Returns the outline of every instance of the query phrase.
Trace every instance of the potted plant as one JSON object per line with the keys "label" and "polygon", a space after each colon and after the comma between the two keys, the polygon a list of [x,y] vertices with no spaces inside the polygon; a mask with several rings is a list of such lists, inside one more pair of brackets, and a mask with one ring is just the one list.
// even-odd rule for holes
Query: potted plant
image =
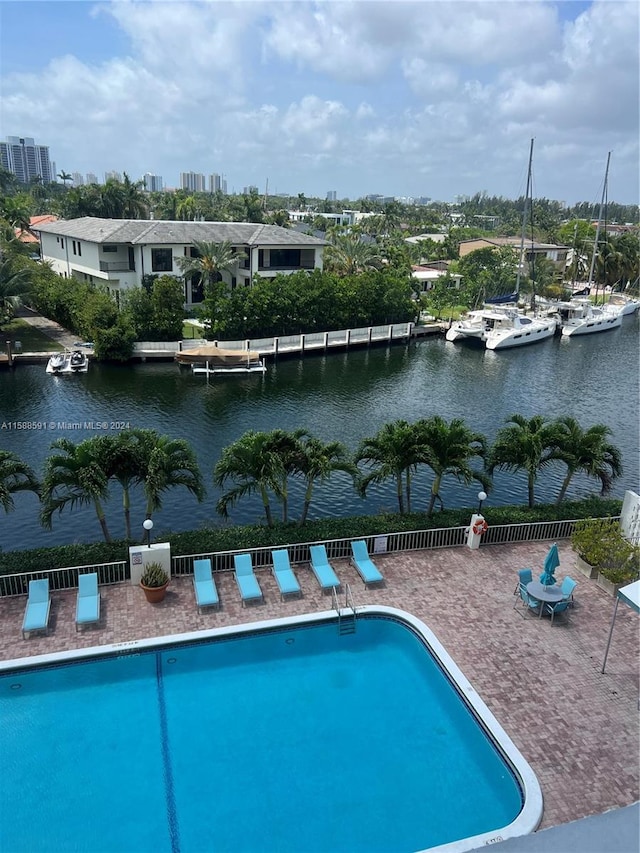
{"label": "potted plant", "polygon": [[588,577],[600,581],[601,574],[604,582],[599,584],[609,591],[612,591],[612,583],[620,585],[637,577],[638,571],[638,547],[633,545],[624,537],[618,519],[610,518],[583,519],[577,522],[571,538],[572,547],[577,553],[576,567]]}
{"label": "potted plant", "polygon": [[151,603],[157,603],[163,600],[170,580],[169,576],[160,563],[156,562],[151,562],[146,565],[140,581],[140,585],[147,599]]}

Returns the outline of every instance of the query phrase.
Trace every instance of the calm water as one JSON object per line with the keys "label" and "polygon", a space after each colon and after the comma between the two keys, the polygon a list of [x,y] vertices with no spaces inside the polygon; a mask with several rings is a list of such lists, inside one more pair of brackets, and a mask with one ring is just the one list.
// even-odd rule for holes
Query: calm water
{"label": "calm water", "polygon": [[[352,451],[363,437],[374,435],[383,424],[400,418],[410,421],[437,414],[448,420],[458,416],[491,440],[508,415],[575,416],[583,427],[602,422],[612,427],[612,441],[622,450],[625,473],[612,492],[620,497],[628,487],[638,491],[639,469],[638,425],[640,420],[638,355],[639,321],[636,315],[624,318],[622,329],[574,340],[556,338],[531,347],[500,353],[471,349],[435,338],[409,344],[270,363],[266,376],[200,378],[170,362],[122,367],[93,365],[86,376],[47,376],[43,365],[22,367],[0,373],[0,422],[41,423],[40,429],[0,429],[0,446],[20,454],[39,472],[54,440],[62,435],[75,441],[106,431],[114,432],[123,426],[151,428],[190,441],[196,452],[209,493],[201,505],[183,489],[167,493],[164,508],[154,516],[156,533],[222,523],[214,510],[218,494],[212,483],[212,470],[223,449],[248,430],[305,427],[323,440],[340,440]],[[85,506],[54,517],[52,532],[43,530],[37,521],[38,503],[33,495],[21,494],[16,497],[16,512],[0,516],[0,545],[5,549],[101,539],[101,532],[93,509]],[[328,484],[316,488],[310,516],[319,517],[372,513],[397,507],[393,483],[373,488],[365,501],[357,496],[348,477],[337,473]],[[489,499],[490,504],[526,503],[525,475],[500,473]],[[473,506],[479,485],[466,486],[447,477],[441,493],[447,506]],[[552,501],[558,491],[564,470],[560,466],[541,474],[535,493],[538,501]],[[243,499],[231,512],[232,522],[263,521],[259,500]],[[113,537],[124,535],[119,488],[113,487],[107,515]],[[413,509],[426,509],[431,475],[426,471],[415,479]],[[597,491],[597,482],[575,478],[568,497],[577,498]],[[141,493],[133,501],[131,526],[142,534],[143,502]],[[290,518],[299,517],[302,488],[291,488]]]}
{"label": "calm water", "polygon": [[337,851],[412,851],[499,829],[514,820],[523,807],[520,789],[512,773],[433,658],[409,629],[388,619],[361,618],[355,635],[339,636],[335,624],[294,629],[220,642],[8,675],[0,679],[0,713],[2,720],[0,794],[7,813],[0,827],[1,847],[8,851],[121,851],[189,853],[199,851]]}

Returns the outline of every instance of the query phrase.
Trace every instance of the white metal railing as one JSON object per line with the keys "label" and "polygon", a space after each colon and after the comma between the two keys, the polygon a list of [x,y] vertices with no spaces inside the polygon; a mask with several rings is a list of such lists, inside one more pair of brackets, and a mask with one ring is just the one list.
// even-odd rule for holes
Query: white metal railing
{"label": "white metal railing", "polygon": [[[115,562],[31,572],[0,575],[0,597],[27,594],[29,580],[48,578],[52,591],[77,587],[77,574],[98,571],[100,585],[120,583],[130,578],[128,561]],[[395,553],[465,546],[467,539],[468,525],[450,528],[437,528],[416,531],[383,533],[363,537],[370,553]],[[577,520],[529,522],[516,524],[490,525],[482,540],[483,545],[507,544],[530,541],[561,540],[571,536]],[[292,564],[310,563],[310,545],[324,544],[328,559],[345,559],[351,556],[351,537],[333,540],[298,543],[281,546],[286,547]],[[172,557],[172,574],[176,576],[193,575],[193,562],[197,559],[210,559],[215,572],[233,571],[234,567],[233,557],[240,551],[210,552]],[[251,555],[254,569],[271,568],[275,545],[243,550]]]}
{"label": "white metal railing", "polygon": [[103,585],[121,583],[130,577],[128,560],[115,562],[20,573],[0,575],[0,598],[4,597],[27,594],[29,581],[33,580],[48,579],[51,591],[76,588],[78,584],[78,575],[94,572],[98,572],[98,584]]}
{"label": "white metal railing", "polygon": [[134,352],[178,352],[180,346],[179,342],[162,342],[154,341],[152,342],[146,341],[134,343]]}

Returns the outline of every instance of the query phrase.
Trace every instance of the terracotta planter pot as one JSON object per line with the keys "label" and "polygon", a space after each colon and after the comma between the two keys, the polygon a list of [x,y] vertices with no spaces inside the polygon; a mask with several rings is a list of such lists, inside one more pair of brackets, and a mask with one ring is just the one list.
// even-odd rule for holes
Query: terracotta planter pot
{"label": "terracotta planter pot", "polygon": [[576,555],[576,568],[585,576],[590,579],[596,579],[599,573],[597,567],[590,564],[578,555]]}
{"label": "terracotta planter pot", "polygon": [[142,589],[148,602],[153,603],[160,603],[165,597],[168,581],[167,584],[160,587],[150,587],[144,586],[141,582],[140,586]]}

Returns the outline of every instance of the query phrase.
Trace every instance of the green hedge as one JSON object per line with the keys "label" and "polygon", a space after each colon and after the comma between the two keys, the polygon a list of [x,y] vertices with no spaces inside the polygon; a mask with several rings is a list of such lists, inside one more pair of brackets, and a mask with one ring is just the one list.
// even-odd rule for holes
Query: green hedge
{"label": "green hedge", "polygon": [[[206,527],[184,532],[158,531],[154,536],[155,541],[169,541],[174,555],[246,550],[254,548],[339,539],[352,539],[384,533],[460,526],[468,524],[473,508],[458,508],[436,513],[429,519],[422,513],[405,514],[384,513],[376,515],[313,520],[301,527],[297,524],[278,524],[270,528],[264,525]],[[41,571],[64,567],[128,560],[128,546],[137,542],[120,541],[109,543],[75,544],[0,553],[0,574]],[[520,506],[484,507],[484,515],[490,525],[507,524],[612,516],[620,515],[622,500],[592,498],[578,502],[564,502],[560,506],[542,505],[530,509]]]}

